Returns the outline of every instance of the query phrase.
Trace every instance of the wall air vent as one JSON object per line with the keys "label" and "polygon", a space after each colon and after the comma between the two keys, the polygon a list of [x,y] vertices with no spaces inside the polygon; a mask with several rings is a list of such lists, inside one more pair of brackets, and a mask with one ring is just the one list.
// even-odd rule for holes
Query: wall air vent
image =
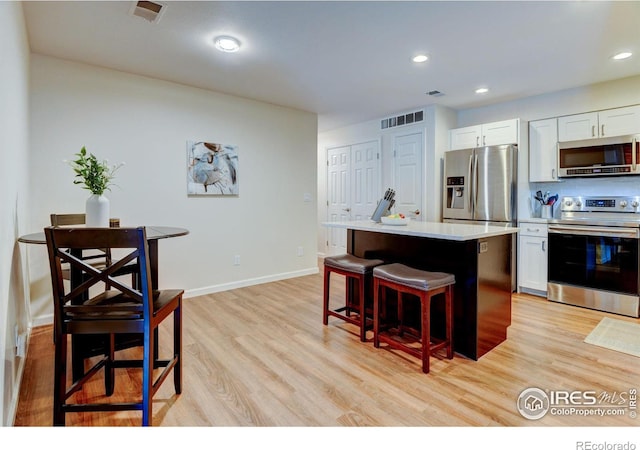
{"label": "wall air vent", "polygon": [[165,4],[156,2],[148,1],[136,1],[132,6],[129,13],[134,16],[139,17],[148,21],[152,23],[157,23],[160,19],[164,12],[166,8]]}
{"label": "wall air vent", "polygon": [[381,129],[385,129],[404,125],[408,125],[413,123],[420,122],[424,120],[424,112],[422,110],[414,112],[405,114],[388,118],[381,120]]}
{"label": "wall air vent", "polygon": [[427,95],[435,97],[445,96],[443,95],[445,94],[437,90],[432,90],[427,92]]}

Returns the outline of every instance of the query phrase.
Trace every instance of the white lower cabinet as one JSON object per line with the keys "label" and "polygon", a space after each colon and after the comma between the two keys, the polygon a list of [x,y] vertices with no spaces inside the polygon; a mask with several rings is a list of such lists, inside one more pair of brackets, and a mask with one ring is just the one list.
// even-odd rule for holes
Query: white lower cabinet
{"label": "white lower cabinet", "polygon": [[518,240],[519,244],[518,261],[518,284],[521,291],[539,295],[546,296],[547,286],[547,267],[548,263],[547,258],[547,224],[540,222],[523,222],[519,224],[520,231]]}

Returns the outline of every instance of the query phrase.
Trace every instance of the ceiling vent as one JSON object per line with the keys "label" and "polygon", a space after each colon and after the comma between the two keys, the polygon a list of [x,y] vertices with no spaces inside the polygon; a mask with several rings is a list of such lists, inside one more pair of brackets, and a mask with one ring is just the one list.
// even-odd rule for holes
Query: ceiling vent
{"label": "ceiling vent", "polygon": [[444,96],[444,93],[441,92],[437,90],[432,90],[427,92],[427,95],[435,97],[439,97]]}
{"label": "ceiling vent", "polygon": [[381,129],[385,129],[420,122],[424,120],[424,113],[421,109],[420,111],[413,112],[384,119],[381,122]]}
{"label": "ceiling vent", "polygon": [[130,11],[131,15],[144,19],[152,23],[157,23],[160,19],[164,12],[166,8],[165,4],[149,1],[136,1],[133,5]]}

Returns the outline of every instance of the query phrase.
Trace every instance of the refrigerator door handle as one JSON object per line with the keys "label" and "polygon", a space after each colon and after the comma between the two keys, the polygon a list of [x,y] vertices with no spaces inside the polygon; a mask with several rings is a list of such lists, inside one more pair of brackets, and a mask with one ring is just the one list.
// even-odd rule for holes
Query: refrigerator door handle
{"label": "refrigerator door handle", "polygon": [[468,194],[469,202],[468,209],[469,213],[472,213],[473,203],[473,170],[474,172],[473,165],[473,157],[474,157],[473,153],[469,156],[468,173],[467,171],[469,178],[469,190]]}
{"label": "refrigerator door handle", "polygon": [[472,198],[473,206],[473,218],[476,218],[477,199],[478,187],[478,155],[474,152],[473,172],[472,173],[472,191],[470,197]]}

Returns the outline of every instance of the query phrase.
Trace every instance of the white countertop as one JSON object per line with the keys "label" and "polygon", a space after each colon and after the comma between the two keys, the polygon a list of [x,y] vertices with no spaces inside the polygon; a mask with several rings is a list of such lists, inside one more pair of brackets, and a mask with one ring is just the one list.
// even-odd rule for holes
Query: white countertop
{"label": "white countertop", "polygon": [[517,233],[519,228],[508,225],[503,226],[480,224],[445,223],[435,222],[425,222],[412,220],[406,225],[386,225],[368,220],[362,220],[360,221],[351,221],[323,222],[322,225],[328,227],[341,228],[384,233],[440,239],[460,241],[479,239],[508,234]]}

